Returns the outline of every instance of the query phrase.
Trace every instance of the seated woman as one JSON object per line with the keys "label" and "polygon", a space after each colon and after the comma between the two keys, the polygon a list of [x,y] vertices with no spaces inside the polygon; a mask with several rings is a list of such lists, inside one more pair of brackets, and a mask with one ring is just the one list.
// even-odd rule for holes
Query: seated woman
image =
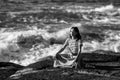
{"label": "seated woman", "polygon": [[[82,65],[80,64],[82,63],[81,60],[81,55],[82,41],[81,36],[77,27],[73,27],[70,29],[70,33],[69,36],[66,40],[62,48],[57,52],[55,57],[49,56],[41,59],[39,62],[29,65],[29,67],[35,67],[36,69],[36,65],[39,69],[47,68],[58,67],[62,67],[73,68],[73,67],[77,68],[81,68]],[[65,48],[69,48],[68,49],[69,52],[64,54],[60,54]]]}
{"label": "seated woman", "polygon": [[[73,68],[71,67],[81,68],[81,55],[82,41],[81,36],[77,27],[72,27],[70,30],[69,38],[67,38],[63,46],[56,54],[54,62],[54,67],[68,67]],[[60,54],[66,47],[67,47],[70,53]]]}

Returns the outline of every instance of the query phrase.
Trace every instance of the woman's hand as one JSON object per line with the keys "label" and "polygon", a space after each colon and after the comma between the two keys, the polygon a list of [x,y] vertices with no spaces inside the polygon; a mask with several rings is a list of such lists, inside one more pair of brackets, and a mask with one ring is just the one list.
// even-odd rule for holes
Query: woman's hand
{"label": "woman's hand", "polygon": [[67,61],[66,58],[64,58],[61,54],[57,53],[56,56],[56,58],[55,59],[60,61],[64,63],[68,62]]}

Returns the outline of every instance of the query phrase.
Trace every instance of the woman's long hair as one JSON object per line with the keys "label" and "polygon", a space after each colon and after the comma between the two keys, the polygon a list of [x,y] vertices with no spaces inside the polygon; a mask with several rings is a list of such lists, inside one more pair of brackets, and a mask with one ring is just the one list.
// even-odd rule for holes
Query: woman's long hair
{"label": "woman's long hair", "polygon": [[[82,39],[81,38],[81,37],[78,27],[71,27],[70,31],[72,28],[77,34],[75,36],[77,39],[78,40]],[[69,34],[69,38],[72,38],[71,34]]]}

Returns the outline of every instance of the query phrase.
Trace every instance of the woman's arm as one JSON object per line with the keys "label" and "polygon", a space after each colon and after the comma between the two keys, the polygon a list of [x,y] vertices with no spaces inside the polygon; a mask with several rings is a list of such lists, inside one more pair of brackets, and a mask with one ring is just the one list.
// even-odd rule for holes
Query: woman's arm
{"label": "woman's arm", "polygon": [[82,40],[80,40],[79,45],[78,55],[79,53],[80,55],[82,48],[83,44]]}
{"label": "woman's arm", "polygon": [[57,53],[58,54],[62,52],[66,47],[68,44],[68,39],[67,39],[62,47]]}

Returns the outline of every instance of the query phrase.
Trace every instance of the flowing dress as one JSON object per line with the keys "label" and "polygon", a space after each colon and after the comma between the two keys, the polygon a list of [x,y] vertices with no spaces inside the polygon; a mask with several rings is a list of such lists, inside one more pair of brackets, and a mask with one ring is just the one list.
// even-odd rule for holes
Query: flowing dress
{"label": "flowing dress", "polygon": [[78,52],[80,54],[79,52],[80,48],[81,43],[82,45],[82,41],[81,40],[69,39],[69,38],[65,41],[64,45],[67,45],[66,49],[67,47],[70,53],[61,54],[57,57],[56,55],[56,59],[54,61],[54,67],[70,67],[70,68],[76,65],[76,60],[78,56]]}

